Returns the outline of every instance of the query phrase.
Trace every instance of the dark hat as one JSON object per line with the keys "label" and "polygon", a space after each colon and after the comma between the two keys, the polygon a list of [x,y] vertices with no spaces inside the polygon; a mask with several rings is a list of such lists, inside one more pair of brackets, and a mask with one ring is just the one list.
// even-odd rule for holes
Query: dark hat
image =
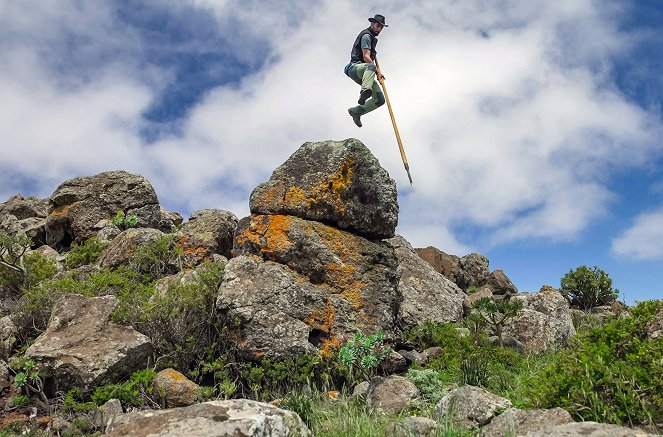
{"label": "dark hat", "polygon": [[383,15],[377,14],[374,17],[370,18],[368,18],[368,21],[373,22],[377,22],[381,24],[386,27],[388,27],[385,22],[385,18]]}

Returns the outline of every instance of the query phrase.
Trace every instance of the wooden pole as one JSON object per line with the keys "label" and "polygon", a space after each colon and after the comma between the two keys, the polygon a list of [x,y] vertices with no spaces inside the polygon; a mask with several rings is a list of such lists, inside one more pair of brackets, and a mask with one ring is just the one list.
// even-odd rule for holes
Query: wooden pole
{"label": "wooden pole", "polygon": [[381,84],[393,126],[397,140],[399,148],[403,163],[407,173],[411,187],[413,184],[411,174],[410,176],[409,166],[402,143],[390,102],[384,82],[384,80],[381,76],[381,70],[378,62],[376,57],[375,61],[380,84]]}

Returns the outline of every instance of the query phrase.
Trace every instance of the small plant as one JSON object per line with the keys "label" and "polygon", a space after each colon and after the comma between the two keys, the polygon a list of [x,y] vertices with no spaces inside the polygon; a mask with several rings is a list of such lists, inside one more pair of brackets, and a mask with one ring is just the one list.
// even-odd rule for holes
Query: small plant
{"label": "small plant", "polygon": [[98,405],[102,405],[111,399],[119,399],[123,404],[131,406],[143,406],[146,402],[155,405],[155,403],[151,396],[153,388],[153,381],[156,376],[156,372],[150,369],[138,371],[132,374],[128,381],[120,384],[111,384],[95,389],[92,395],[92,401]]}
{"label": "small plant", "polygon": [[24,357],[15,358],[10,367],[15,373],[13,386],[25,395],[29,397],[35,395],[37,396],[41,404],[41,408],[48,413],[50,413],[50,406],[49,401],[44,391],[43,381],[47,372],[43,369],[39,369],[35,361]]}
{"label": "small plant", "polygon": [[437,403],[446,393],[444,384],[442,381],[438,372],[432,369],[408,369],[407,378],[413,382],[419,391],[424,401],[433,404]]}
{"label": "small plant", "polygon": [[28,288],[28,271],[25,265],[25,255],[27,251],[32,245],[32,241],[26,235],[8,235],[0,230],[0,266],[9,272],[19,276],[22,281],[22,286]]}
{"label": "small plant", "polygon": [[379,366],[382,362],[390,353],[390,348],[384,346],[384,333],[378,332],[373,335],[366,335],[358,333],[338,350],[337,355],[340,362],[347,370],[349,378],[352,382],[356,376],[360,376],[362,380],[370,380],[376,373]]}
{"label": "small plant", "polygon": [[138,220],[136,215],[126,215],[124,211],[120,210],[116,214],[116,215],[111,221],[112,224],[123,230],[136,226]]}
{"label": "small plant", "polygon": [[486,297],[478,300],[473,304],[473,308],[477,311],[476,313],[485,320],[485,322],[492,326],[497,334],[500,347],[504,346],[502,331],[504,325],[508,320],[513,318],[521,312],[523,307],[523,302],[520,300],[500,300],[496,302],[490,298]]}
{"label": "small plant", "polygon": [[466,290],[466,294],[470,295],[471,294],[475,293],[481,290],[481,287],[480,287],[476,285],[470,285]]}
{"label": "small plant", "polygon": [[18,407],[28,405],[32,402],[29,396],[21,394],[14,396],[10,398],[9,405],[10,403],[12,407]]}
{"label": "small plant", "polygon": [[74,244],[67,257],[65,265],[69,270],[83,265],[88,265],[94,263],[108,245],[108,243],[101,243],[96,237],[92,237],[81,244]]}
{"label": "small plant", "polygon": [[481,387],[485,387],[488,385],[490,374],[488,370],[488,365],[485,359],[479,356],[474,356],[462,361],[460,366],[461,380],[463,384]]}
{"label": "small plant", "polygon": [[85,402],[81,393],[80,389],[76,387],[70,390],[65,394],[62,406],[60,407],[60,411],[64,413],[70,413],[92,411],[97,409],[97,405],[92,402]]}
{"label": "small plant", "polygon": [[582,265],[575,270],[571,270],[561,278],[561,293],[570,301],[572,305],[576,305],[582,309],[588,311],[597,306],[606,305],[614,302],[619,294],[619,290],[612,288],[612,281],[607,273],[595,266],[591,268]]}
{"label": "small plant", "polygon": [[166,235],[161,238],[146,244],[137,249],[129,262],[129,266],[136,271],[148,275],[151,279],[155,280],[167,275],[176,273],[181,267],[181,261],[182,249],[176,246],[174,235]]}

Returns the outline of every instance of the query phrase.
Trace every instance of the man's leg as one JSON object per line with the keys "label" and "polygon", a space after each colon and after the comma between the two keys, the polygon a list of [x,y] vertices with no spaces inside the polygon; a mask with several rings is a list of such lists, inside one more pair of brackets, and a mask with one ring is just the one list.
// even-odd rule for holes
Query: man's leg
{"label": "man's leg", "polygon": [[350,76],[354,81],[362,86],[362,92],[366,91],[370,91],[370,95],[367,96],[361,102],[361,97],[365,97],[360,94],[360,104],[347,110],[353,118],[353,120],[358,127],[362,126],[360,118],[363,115],[383,105],[385,101],[384,95],[379,85],[375,79],[375,64],[362,63],[360,64],[353,64],[350,70]]}

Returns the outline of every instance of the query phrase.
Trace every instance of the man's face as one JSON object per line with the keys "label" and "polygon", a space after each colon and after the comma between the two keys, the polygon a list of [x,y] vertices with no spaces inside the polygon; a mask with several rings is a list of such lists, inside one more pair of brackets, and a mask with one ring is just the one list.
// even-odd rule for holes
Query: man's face
{"label": "man's face", "polygon": [[375,21],[371,23],[371,29],[375,35],[378,35],[384,27],[385,26],[380,23]]}

